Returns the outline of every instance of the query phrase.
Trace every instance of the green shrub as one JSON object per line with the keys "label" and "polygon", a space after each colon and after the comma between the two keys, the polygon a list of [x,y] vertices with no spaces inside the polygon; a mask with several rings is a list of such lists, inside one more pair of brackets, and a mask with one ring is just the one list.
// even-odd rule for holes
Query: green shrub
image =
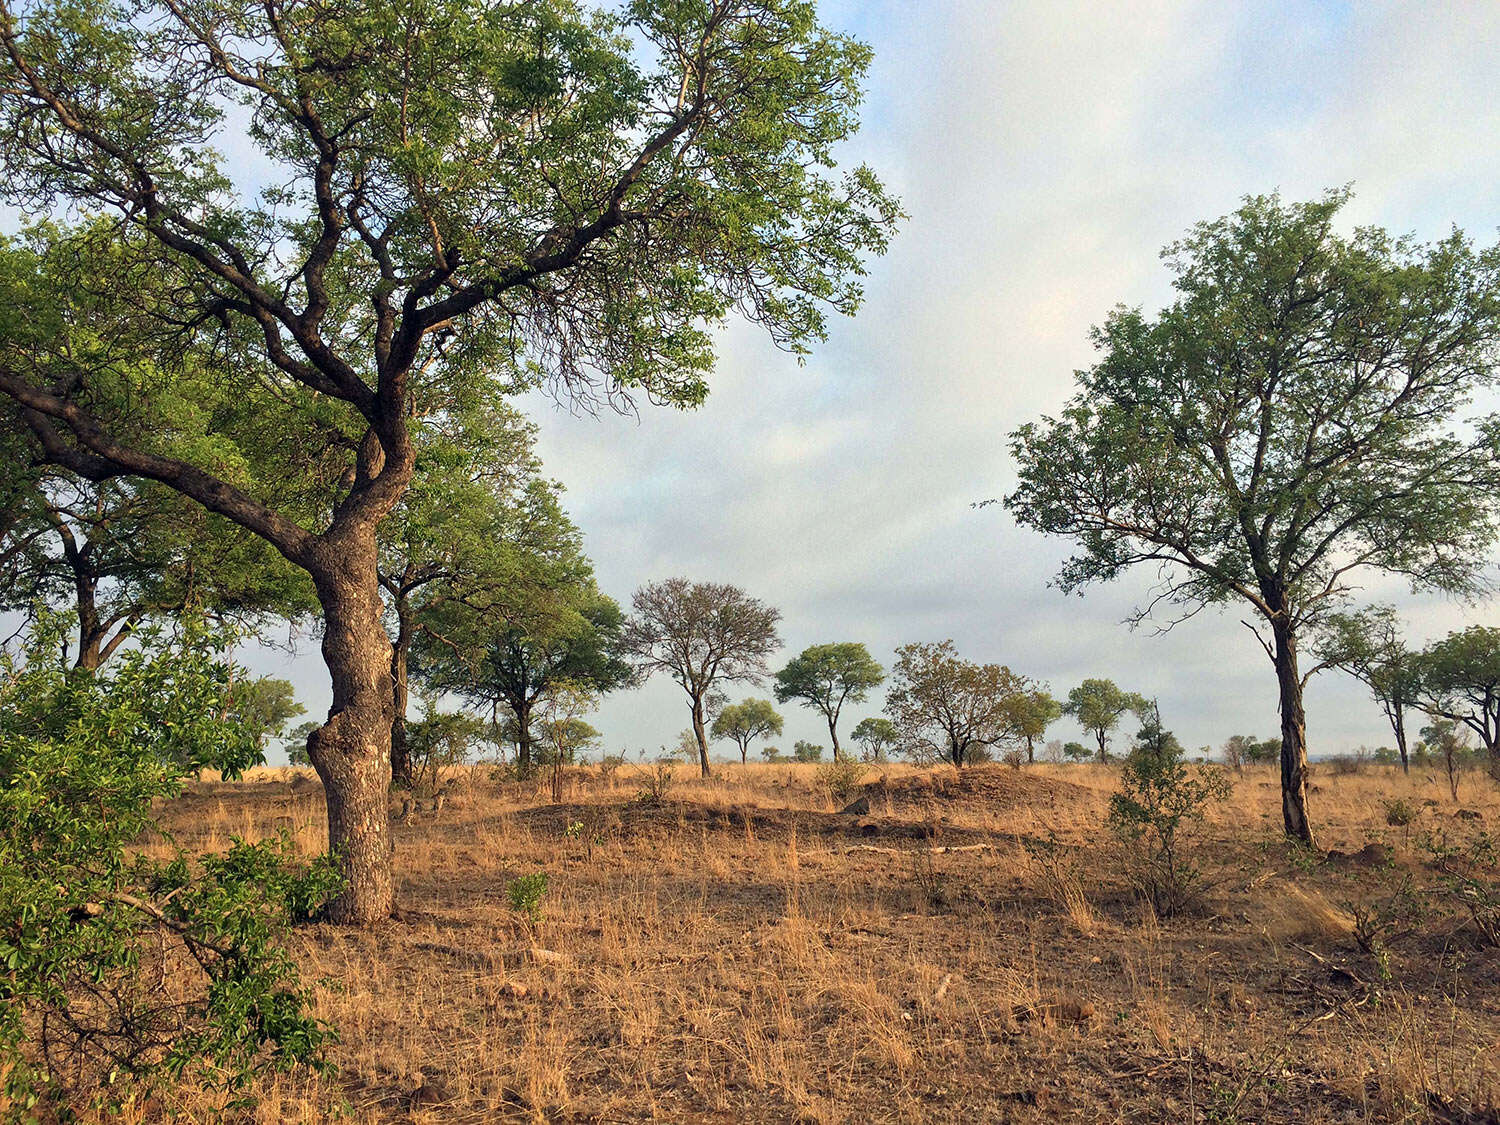
{"label": "green shrub", "polygon": [[834,804],[845,804],[858,792],[869,769],[864,763],[845,758],[819,765],[814,772],[815,784],[827,791]]}
{"label": "green shrub", "polygon": [[1190,766],[1182,761],[1180,747],[1175,749],[1163,739],[1164,753],[1140,746],[1128,757],[1122,772],[1122,791],[1110,797],[1110,825],[1125,848],[1127,872],[1139,892],[1161,918],[1181,912],[1194,901],[1201,886],[1201,872],[1187,859],[1184,843],[1210,803],[1227,799],[1232,787],[1228,774],[1221,766],[1205,764]]}
{"label": "green shrub", "polygon": [[506,891],[511,908],[517,912],[524,914],[533,927],[543,919],[541,905],[548,886],[548,877],[545,872],[537,871],[507,882]]}
{"label": "green shrub", "polygon": [[[65,1117],[90,1110],[103,1113],[158,1082],[189,1080],[237,1090],[259,1069],[323,1064],[321,1050],[333,1032],[309,1014],[295,964],[276,940],[287,923],[316,913],[337,887],[328,862],[296,865],[285,837],[254,845],[237,842],[222,856],[191,857],[179,850],[166,862],[131,854],[134,845],[154,827],[151,802],[176,796],[188,771],[215,766],[231,777],[259,758],[252,734],[221,717],[234,670],[223,654],[229,639],[189,624],[173,639],[145,631],[139,649],[118,655],[108,677],[59,668],[60,621],[44,617],[20,652],[0,653],[0,1037],[0,1100],[20,1117]],[[160,987],[171,971],[173,988]]]}

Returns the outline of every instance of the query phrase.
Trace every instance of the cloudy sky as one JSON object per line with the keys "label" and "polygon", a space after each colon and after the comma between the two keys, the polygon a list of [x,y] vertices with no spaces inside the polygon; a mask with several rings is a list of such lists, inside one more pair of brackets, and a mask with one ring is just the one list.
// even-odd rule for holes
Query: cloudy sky
{"label": "cloudy sky", "polygon": [[[825,21],[863,37],[875,48],[864,131],[846,156],[871,162],[901,196],[911,216],[886,257],[872,264],[865,306],[801,367],[744,324],[726,328],[708,404],[691,413],[644,409],[639,418],[573,416],[540,397],[530,402],[548,472],[562,482],[605,590],[625,602],[640,583],[672,575],[734,583],[782,610],[787,657],[813,642],[861,640],[887,665],[897,643],[953,637],[963,654],[1047,680],[1059,695],[1086,676],[1104,676],[1159,699],[1164,719],[1190,747],[1219,743],[1231,733],[1273,734],[1279,726],[1272,669],[1236,613],[1205,614],[1165,635],[1120,624],[1150,576],[1066,598],[1048,585],[1066,547],[1015,526],[1003,509],[971,507],[1013,485],[1006,434],[1069,396],[1072,371],[1091,362],[1087,331],[1116,303],[1157,308],[1170,294],[1158,251],[1196,221],[1232,211],[1242,195],[1276,190],[1298,199],[1350,182],[1358,193],[1348,219],[1438,238],[1454,224],[1489,242],[1500,225],[1500,6],[1488,3],[1128,3],[974,0],[824,0]],[[664,679],[608,699],[595,718],[612,750],[657,750],[687,725],[686,701]],[[1390,740],[1379,712],[1355,685],[1322,675],[1308,693],[1309,737],[1316,755]],[[1400,583],[1369,582],[1368,596],[1397,600],[1420,641],[1500,609],[1412,598]],[[311,712],[327,707],[327,690],[314,645],[305,645],[290,671]],[[784,747],[799,737],[828,741],[812,713],[788,709]],[[285,672],[285,656],[258,654],[258,667]],[[876,698],[845,722],[878,711]]]}

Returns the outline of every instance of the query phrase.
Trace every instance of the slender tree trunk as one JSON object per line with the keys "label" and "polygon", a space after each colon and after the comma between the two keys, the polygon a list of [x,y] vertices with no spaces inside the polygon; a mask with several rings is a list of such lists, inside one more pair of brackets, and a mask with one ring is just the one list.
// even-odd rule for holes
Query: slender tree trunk
{"label": "slender tree trunk", "polygon": [[78,650],[73,669],[90,673],[96,672],[104,662],[102,650],[106,631],[100,623],[96,601],[96,580],[83,569],[83,560],[70,548],[67,552],[67,558],[74,571],[75,598],[78,635]]}
{"label": "slender tree trunk", "polygon": [[390,916],[394,905],[388,801],[391,776],[391,736],[394,707],[390,640],[382,625],[382,605],[376,567],[375,522],[371,521],[335,535],[324,536],[310,552],[309,567],[324,614],[323,656],[331,678],[332,702],[326,723],[309,738],[309,755],[324,785],[328,818],[329,844],[338,861],[345,884],[329,910],[334,922],[370,926]]}
{"label": "slender tree trunk", "polygon": [[1028,735],[1026,738],[1027,748],[1027,764],[1034,764],[1034,738]]}
{"label": "slender tree trunk", "polygon": [[393,685],[393,716],[391,728],[391,759],[392,783],[398,787],[410,789],[414,782],[408,744],[406,722],[409,699],[409,683],[408,670],[411,639],[411,609],[408,599],[399,593],[396,598],[397,623],[397,636],[391,648],[391,669]]}
{"label": "slender tree trunk", "polygon": [[741,743],[742,765],[746,765],[748,761],[748,740]]}
{"label": "slender tree trunk", "polygon": [[1108,760],[1106,745],[1107,741],[1107,731],[1102,727],[1097,729],[1096,733],[1098,741],[1098,761],[1105,764]]}
{"label": "slender tree trunk", "polygon": [[707,739],[702,700],[698,698],[692,698],[692,727],[697,742],[700,758],[701,776],[707,779],[710,775],[710,769]]}
{"label": "slender tree trunk", "polygon": [[1403,773],[1409,774],[1410,768],[1407,741],[1404,723],[1404,708],[1398,704],[1394,707],[1393,722],[1393,729]]}
{"label": "slender tree trunk", "polygon": [[840,761],[842,756],[841,749],[836,730],[837,720],[837,715],[830,715],[828,718],[828,727],[832,745],[833,757],[834,763]]}
{"label": "slender tree trunk", "polygon": [[1307,811],[1307,762],[1305,716],[1301,681],[1299,675],[1295,635],[1283,611],[1272,623],[1274,638],[1274,663],[1278,679],[1282,729],[1281,771],[1284,829],[1286,834],[1312,848],[1314,840]]}

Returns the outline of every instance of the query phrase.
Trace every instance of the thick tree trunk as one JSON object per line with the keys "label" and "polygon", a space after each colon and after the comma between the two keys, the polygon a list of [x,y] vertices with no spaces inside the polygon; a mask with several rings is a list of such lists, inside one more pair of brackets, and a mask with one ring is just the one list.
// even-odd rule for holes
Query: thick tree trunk
{"label": "thick tree trunk", "polygon": [[1105,764],[1108,760],[1106,744],[1107,744],[1107,733],[1102,727],[1095,732],[1098,740],[1098,761]]}
{"label": "thick tree trunk", "polygon": [[837,722],[837,715],[828,716],[828,727],[832,746],[833,758],[834,762],[839,762],[842,758],[842,753],[836,730]]}
{"label": "thick tree trunk", "polygon": [[1034,764],[1034,738],[1027,735],[1027,764]]}
{"label": "thick tree trunk", "polygon": [[1284,827],[1286,835],[1314,847],[1314,839],[1307,813],[1307,762],[1305,716],[1301,681],[1299,676],[1295,634],[1283,615],[1272,623],[1274,638],[1274,663],[1278,680],[1282,727],[1281,772]]}
{"label": "thick tree trunk", "polygon": [[701,699],[693,698],[692,703],[692,727],[697,742],[700,758],[701,774],[702,778],[708,778],[710,774],[707,737],[702,703]]}
{"label": "thick tree trunk", "polygon": [[393,716],[391,730],[391,761],[392,781],[395,786],[410,789],[414,782],[407,740],[406,719],[409,698],[408,667],[411,638],[410,606],[398,595],[397,602],[397,637],[391,649],[391,669],[393,685]]}
{"label": "thick tree trunk", "polygon": [[391,671],[391,646],[381,622],[382,605],[376,567],[375,526],[373,522],[336,537],[325,537],[313,548],[310,569],[324,614],[323,656],[331,678],[332,702],[326,723],[309,738],[309,754],[325,788],[330,849],[335,853],[345,884],[329,910],[335,922],[369,926],[389,917],[394,905],[388,801],[391,775],[391,737],[394,706]]}
{"label": "thick tree trunk", "polygon": [[517,724],[517,777],[524,778],[531,776],[533,756],[532,752],[533,742],[531,730],[531,721],[532,707],[529,701],[522,700],[512,707]]}

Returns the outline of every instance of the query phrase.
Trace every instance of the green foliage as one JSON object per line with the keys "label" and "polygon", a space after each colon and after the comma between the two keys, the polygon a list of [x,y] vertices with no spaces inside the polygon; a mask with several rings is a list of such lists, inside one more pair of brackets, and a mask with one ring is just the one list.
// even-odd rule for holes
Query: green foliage
{"label": "green foliage", "polygon": [[935,643],[915,643],[899,646],[885,709],[906,741],[902,749],[919,762],[945,761],[959,767],[982,759],[990,745],[1017,739],[1017,709],[1035,685],[1002,665],[973,663],[959,657],[952,640]]}
{"label": "green foliage", "polygon": [[445,712],[437,709],[436,700],[425,699],[421,720],[407,723],[407,747],[411,762],[413,790],[417,795],[429,797],[435,794],[441,785],[443,773],[469,760],[475,746],[485,733],[485,722],[465,712]]}
{"label": "green foliage", "polygon": [[543,919],[542,902],[548,887],[548,877],[545,872],[537,871],[509,881],[506,885],[507,898],[512,909],[525,916],[528,922],[535,927]]}
{"label": "green foliage", "polygon": [[1109,733],[1113,731],[1125,714],[1132,712],[1143,719],[1149,705],[1145,698],[1139,694],[1124,692],[1112,680],[1091,678],[1070,690],[1067,703],[1063,707],[1063,712],[1075,718],[1079,724],[1096,738],[1098,746],[1098,757],[1101,762],[1108,759],[1107,744]]}
{"label": "green foliage", "polygon": [[[234,676],[221,650],[225,639],[189,622],[175,639],[147,631],[106,676],[64,671],[56,663],[61,623],[44,615],[23,651],[0,655],[0,939],[5,1004],[0,1009],[0,1062],[7,1098],[19,1106],[44,1101],[62,1115],[92,1104],[107,1109],[143,1086],[186,1077],[235,1088],[261,1068],[317,1064],[332,1031],[310,1016],[295,964],[276,941],[284,926],[317,914],[339,883],[329,860],[298,864],[285,837],[253,845],[236,840],[226,854],[194,859],[181,851],[165,863],[140,856],[135,846],[154,826],[151,803],[178,794],[184,774],[202,766],[235,772],[258,759],[254,732],[223,716]],[[179,964],[171,993],[155,982],[169,961]]]}
{"label": "green foliage", "polygon": [[767,699],[748,698],[739,703],[724,707],[715,719],[710,731],[713,738],[730,738],[739,746],[743,761],[747,760],[749,743],[756,738],[781,734],[783,730],[783,720]]}
{"label": "green foliage", "polygon": [[815,784],[826,791],[836,805],[847,804],[859,791],[869,768],[865,764],[847,759],[838,759],[818,766],[814,773]]}
{"label": "green foliage", "polygon": [[1418,659],[1423,706],[1433,714],[1461,723],[1479,736],[1482,745],[1489,755],[1491,772],[1500,777],[1500,628],[1475,626],[1451,634],[1428,647]]}
{"label": "green foliage", "polygon": [[1396,758],[1403,761],[1408,757],[1404,720],[1406,710],[1419,704],[1421,692],[1421,663],[1419,655],[1409,650],[1394,608],[1387,605],[1377,605],[1358,612],[1331,614],[1321,628],[1316,653],[1324,663],[1343,669],[1366,685],[1385,713],[1398,743]]}
{"label": "green foliage", "polygon": [[793,759],[798,762],[818,762],[822,760],[823,748],[806,740],[798,740],[794,743],[793,754]]}
{"label": "green foliage", "polygon": [[1094,753],[1090,748],[1076,741],[1068,741],[1062,748],[1062,752],[1067,759],[1073,761],[1083,761],[1092,757]]}
{"label": "green foliage", "polygon": [[293,719],[306,713],[304,707],[296,701],[293,686],[289,681],[276,677],[266,676],[237,682],[230,690],[229,716],[238,724],[250,731],[258,748],[263,749],[268,740],[281,737],[288,723]]}
{"label": "green foliage", "polygon": [[1065,713],[1063,706],[1044,688],[1036,688],[1020,694],[1014,702],[1012,709],[1012,723],[1015,734],[1026,743],[1026,760],[1034,760],[1035,743],[1044,737],[1048,727]]}
{"label": "green foliage", "polygon": [[840,756],[836,728],[845,702],[863,702],[870,691],[884,681],[884,668],[871,657],[864,644],[849,642],[809,646],[776,674],[774,690],[777,701],[783,703],[796,700],[820,712],[828,723],[836,758]]}
{"label": "green foliage", "polygon": [[1193,902],[1201,883],[1201,872],[1184,857],[1184,844],[1210,803],[1227,799],[1232,787],[1227,773],[1218,765],[1188,765],[1182,761],[1181,748],[1160,737],[1153,748],[1143,748],[1128,758],[1122,771],[1121,790],[1110,798],[1110,826],[1125,848],[1128,872],[1137,889],[1160,918],[1179,913]]}
{"label": "green foliage", "polygon": [[862,758],[867,761],[883,762],[899,743],[899,734],[893,723],[882,717],[875,716],[863,719],[856,725],[851,733],[851,739],[862,746]]}

